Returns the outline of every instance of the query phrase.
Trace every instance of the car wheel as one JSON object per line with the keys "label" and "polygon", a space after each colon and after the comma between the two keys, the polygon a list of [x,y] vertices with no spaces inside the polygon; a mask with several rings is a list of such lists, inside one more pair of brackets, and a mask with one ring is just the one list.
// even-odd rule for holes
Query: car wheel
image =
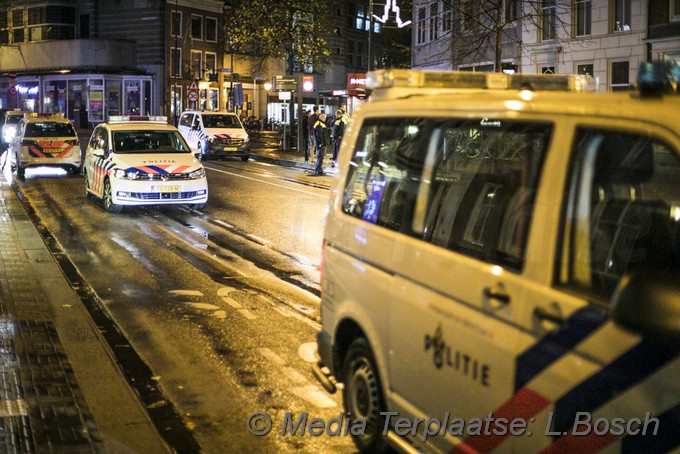
{"label": "car wheel", "polygon": [[204,203],[198,203],[200,204],[195,204],[191,205],[191,209],[201,211],[199,210],[203,210],[206,206],[208,204]]}
{"label": "car wheel", "polygon": [[114,204],[112,198],[112,191],[110,181],[109,179],[106,179],[104,185],[103,203],[106,210],[111,213],[119,213],[122,209],[122,205]]}
{"label": "car wheel", "polygon": [[246,156],[241,156],[241,160],[244,161],[244,162],[249,160],[249,155],[244,155]]}
{"label": "car wheel", "polygon": [[87,172],[83,169],[83,177],[84,185],[83,183],[84,189],[84,194],[86,198],[87,199],[91,200],[94,196],[88,191],[89,187],[89,184]]}
{"label": "car wheel", "polygon": [[365,338],[357,338],[351,344],[345,357],[342,376],[344,384],[343,399],[345,410],[350,416],[349,428],[353,424],[352,420],[357,419],[365,420],[366,429],[362,435],[353,435],[353,440],[360,453],[374,453],[387,451],[388,446],[383,435],[385,420],[381,412],[385,411],[384,398],[373,353]]}
{"label": "car wheel", "polygon": [[71,166],[70,170],[73,175],[79,175],[81,172],[81,168],[78,166]]}
{"label": "car wheel", "polygon": [[16,170],[17,172],[17,176],[25,176],[25,168],[20,166],[17,166]]}

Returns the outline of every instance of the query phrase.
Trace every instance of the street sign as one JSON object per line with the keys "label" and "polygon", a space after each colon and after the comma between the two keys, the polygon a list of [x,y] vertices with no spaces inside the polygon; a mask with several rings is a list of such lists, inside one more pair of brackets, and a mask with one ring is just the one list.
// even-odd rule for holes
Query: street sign
{"label": "street sign", "polygon": [[188,92],[187,96],[189,101],[194,102],[198,101],[199,96],[197,91],[188,91]]}
{"label": "street sign", "polygon": [[197,83],[196,80],[192,80],[192,81],[188,89],[189,91],[193,90],[197,91],[198,89],[199,88]]}
{"label": "street sign", "polygon": [[275,91],[295,91],[297,86],[297,82],[295,78],[290,76],[282,76],[274,76],[272,82]]}
{"label": "street sign", "polygon": [[221,67],[220,72],[229,73],[233,72],[233,68],[222,68]]}

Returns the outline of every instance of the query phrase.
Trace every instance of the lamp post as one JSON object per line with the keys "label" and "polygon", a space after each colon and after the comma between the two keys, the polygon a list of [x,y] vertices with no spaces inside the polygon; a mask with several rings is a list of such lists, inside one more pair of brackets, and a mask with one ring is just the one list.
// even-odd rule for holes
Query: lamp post
{"label": "lamp post", "polygon": [[[266,92],[265,109],[266,115],[265,113],[265,118],[268,122],[269,119],[268,110],[268,94],[272,87],[272,84],[268,82],[267,81],[264,85],[264,87]],[[267,126],[262,124],[263,128]]]}

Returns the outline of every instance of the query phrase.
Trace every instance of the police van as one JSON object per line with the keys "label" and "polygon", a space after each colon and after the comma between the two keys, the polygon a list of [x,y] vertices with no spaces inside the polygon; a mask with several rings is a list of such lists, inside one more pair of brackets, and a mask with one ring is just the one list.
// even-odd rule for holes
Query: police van
{"label": "police van", "polygon": [[[80,173],[81,161],[81,150],[77,134],[70,120],[64,117],[63,113],[19,113],[23,116],[16,124],[16,130],[11,138],[8,148],[12,169],[16,171],[18,176],[23,176],[27,167],[60,167],[75,174]],[[15,113],[7,116],[9,121]]]}
{"label": "police van", "polygon": [[324,234],[321,289],[321,329],[317,337],[320,360],[313,372],[330,393],[341,388],[347,417],[364,428],[352,434],[360,452],[377,452],[388,443],[406,452],[666,452],[680,449],[680,137],[678,80],[666,75],[671,64],[663,62],[643,65],[637,92],[592,93],[593,80],[583,76],[516,75],[405,70],[374,71],[367,75],[372,99],[356,111],[344,136]]}
{"label": "police van", "polygon": [[166,117],[128,116],[111,116],[107,122],[99,124],[93,131],[86,150],[84,162],[84,182],[85,196],[98,198],[108,212],[120,212],[124,206],[187,204],[196,209],[204,208],[208,199],[208,186],[205,171],[201,163],[192,153],[188,145],[174,126],[168,125]]}

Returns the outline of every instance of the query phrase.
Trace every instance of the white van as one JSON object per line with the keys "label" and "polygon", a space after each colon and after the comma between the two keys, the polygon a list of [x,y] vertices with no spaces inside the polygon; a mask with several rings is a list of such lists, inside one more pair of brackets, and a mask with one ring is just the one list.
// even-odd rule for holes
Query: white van
{"label": "white van", "polygon": [[236,114],[227,112],[185,111],[180,117],[178,129],[196,155],[202,160],[211,159],[224,159],[228,157],[240,157],[244,162],[249,159],[251,146],[248,134]]}
{"label": "white van", "polygon": [[[680,99],[676,93],[593,93],[573,92],[593,82],[583,77],[394,70],[368,73],[368,84],[373,90],[371,101],[361,106],[351,119],[339,153],[339,172],[332,189],[323,242],[321,321],[315,375],[330,393],[341,383],[346,417],[360,452],[378,452],[387,442],[405,452],[666,452],[680,449],[680,188]],[[660,80],[658,87],[678,87]]]}

